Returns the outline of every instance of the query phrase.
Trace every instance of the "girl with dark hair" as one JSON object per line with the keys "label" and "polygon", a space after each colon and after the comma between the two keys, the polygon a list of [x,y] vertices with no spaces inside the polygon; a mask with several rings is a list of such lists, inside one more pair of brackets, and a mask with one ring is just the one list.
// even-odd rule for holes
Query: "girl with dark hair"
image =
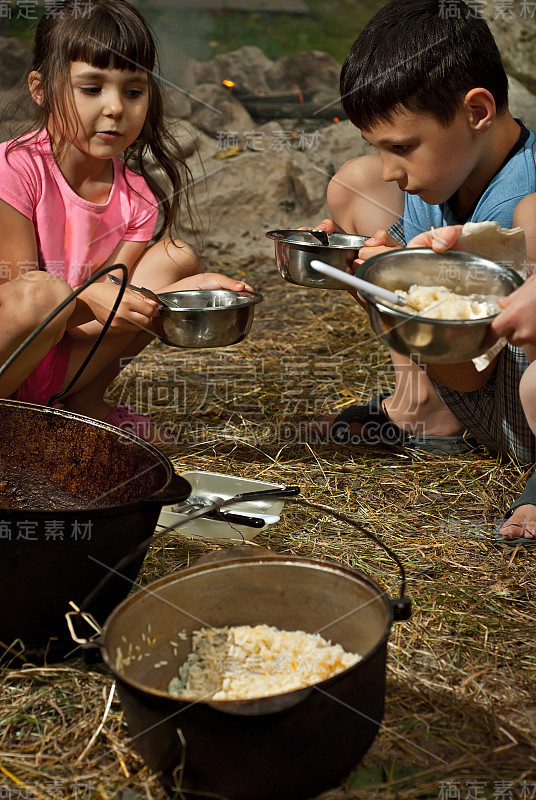
{"label": "girl with dark hair", "polygon": [[[159,292],[203,288],[241,290],[247,285],[222,275],[202,273],[195,250],[175,236],[179,205],[183,203],[192,218],[187,196],[189,173],[179,147],[166,133],[157,71],[158,61],[154,40],[142,16],[125,0],[94,0],[87,4],[66,0],[49,8],[38,24],[28,85],[38,113],[31,130],[0,146],[0,226],[3,232],[0,244],[0,308],[5,321],[0,331],[0,363],[4,362],[20,343],[66,296],[101,266],[122,263],[128,267],[130,281]],[[56,317],[0,378],[0,396],[41,404],[70,382],[100,333],[116,297],[118,288],[103,278],[86,289]],[[106,389],[125,364],[151,341],[153,320],[158,313],[157,304],[127,289],[113,322],[100,347],[65,400],[68,409],[130,429],[147,440],[158,440],[153,421],[122,405],[112,410],[102,400]],[[160,187],[146,167],[149,157],[168,184]]]}

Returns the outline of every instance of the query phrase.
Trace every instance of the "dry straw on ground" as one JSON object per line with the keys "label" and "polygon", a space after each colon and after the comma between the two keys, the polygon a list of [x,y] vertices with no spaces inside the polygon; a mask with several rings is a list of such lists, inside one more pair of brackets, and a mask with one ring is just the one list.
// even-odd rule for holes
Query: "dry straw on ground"
{"label": "dry straw on ground", "polygon": [[[391,376],[387,351],[375,341],[365,316],[344,292],[320,292],[287,285],[275,274],[272,259],[258,258],[238,265],[220,261],[210,266],[234,274],[247,273],[249,281],[266,295],[248,340],[225,350],[179,352],[156,343],[132,364],[111,394],[133,402],[162,422],[181,423],[182,442],[165,448],[178,470],[199,469],[301,485],[303,498],[328,507],[366,525],[400,556],[408,573],[407,594],[413,599],[413,617],[393,627],[389,643],[387,705],[383,727],[365,759],[346,784],[325,794],[324,800],[399,798],[485,798],[523,800],[536,797],[536,757],[533,743],[536,731],[534,628],[534,555],[528,550],[493,547],[493,521],[524,484],[525,474],[512,464],[481,454],[447,458],[395,449],[307,444],[295,424],[389,388]],[[0,722],[0,797],[163,799],[162,789],[132,749],[111,679],[103,667],[74,660],[58,665],[4,670]],[[260,533],[255,542],[280,552],[338,561],[359,568],[395,595],[399,585],[398,569],[382,550],[353,528],[320,512],[288,503],[280,523]],[[146,583],[193,561],[212,546],[174,533],[151,547],[139,582]]]}

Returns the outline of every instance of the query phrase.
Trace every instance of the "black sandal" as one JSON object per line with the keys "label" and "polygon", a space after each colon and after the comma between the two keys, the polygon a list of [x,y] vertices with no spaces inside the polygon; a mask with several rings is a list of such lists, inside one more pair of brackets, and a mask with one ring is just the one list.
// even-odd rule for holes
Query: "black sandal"
{"label": "black sandal", "polygon": [[[336,417],[332,424],[329,436],[331,441],[337,444],[355,445],[362,444],[369,444],[398,445],[438,454],[463,454],[475,449],[478,445],[477,440],[467,431],[458,436],[441,436],[413,434],[404,431],[390,419],[383,407],[383,402],[389,395],[379,394],[364,404],[349,406]],[[364,426],[360,434],[351,435],[351,422],[357,422]]]}

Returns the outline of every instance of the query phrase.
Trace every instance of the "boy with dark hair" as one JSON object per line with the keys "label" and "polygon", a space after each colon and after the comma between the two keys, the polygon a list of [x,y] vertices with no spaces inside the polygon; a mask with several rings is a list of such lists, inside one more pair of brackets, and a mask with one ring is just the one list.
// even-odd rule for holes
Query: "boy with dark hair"
{"label": "boy with dark hair", "polygon": [[[536,191],[535,135],[509,114],[507,81],[500,55],[486,22],[461,1],[456,6],[458,16],[444,15],[442,0],[391,0],[371,19],[350,50],[341,73],[342,103],[351,121],[361,129],[362,137],[378,150],[378,155],[353,159],[341,168],[328,187],[328,203],[334,220],[325,220],[316,227],[330,232],[336,229],[357,233],[377,230],[358,254],[363,261],[390,247],[400,247],[420,232],[445,225],[492,220],[509,229],[515,207],[524,196]],[[379,395],[364,405],[351,406],[322,426],[336,442],[395,442],[437,452],[459,452],[467,448],[467,425],[448,409],[423,369],[406,357],[391,353],[395,369],[395,390],[392,396]],[[482,378],[471,364],[459,368],[465,392],[481,385]],[[388,230],[377,229],[376,219]]]}

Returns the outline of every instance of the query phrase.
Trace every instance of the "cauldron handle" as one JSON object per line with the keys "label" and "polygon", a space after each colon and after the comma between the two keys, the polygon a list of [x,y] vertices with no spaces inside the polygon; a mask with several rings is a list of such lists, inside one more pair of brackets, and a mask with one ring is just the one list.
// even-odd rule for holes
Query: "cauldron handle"
{"label": "cauldron handle", "polygon": [[116,264],[104,267],[97,271],[78,287],[43,320],[16,349],[6,361],[0,367],[0,378],[11,365],[26,348],[61,311],[84,290],[103,276],[115,269],[121,270],[122,274],[121,286],[119,290],[113,306],[99,336],[74,377],[65,389],[49,398],[46,405],[50,406],[53,402],[72,388],[89,362],[102,340],[114,318],[124,293],[128,279],[128,270],[124,264]]}
{"label": "cauldron handle", "polygon": [[348,517],[327,507],[299,498],[294,498],[287,501],[301,505],[325,513],[355,528],[382,548],[396,564],[400,570],[401,576],[400,592],[398,598],[389,598],[393,613],[393,617],[395,621],[402,621],[408,619],[411,614],[411,598],[405,597],[406,577],[405,568],[396,553],[363,525]]}

